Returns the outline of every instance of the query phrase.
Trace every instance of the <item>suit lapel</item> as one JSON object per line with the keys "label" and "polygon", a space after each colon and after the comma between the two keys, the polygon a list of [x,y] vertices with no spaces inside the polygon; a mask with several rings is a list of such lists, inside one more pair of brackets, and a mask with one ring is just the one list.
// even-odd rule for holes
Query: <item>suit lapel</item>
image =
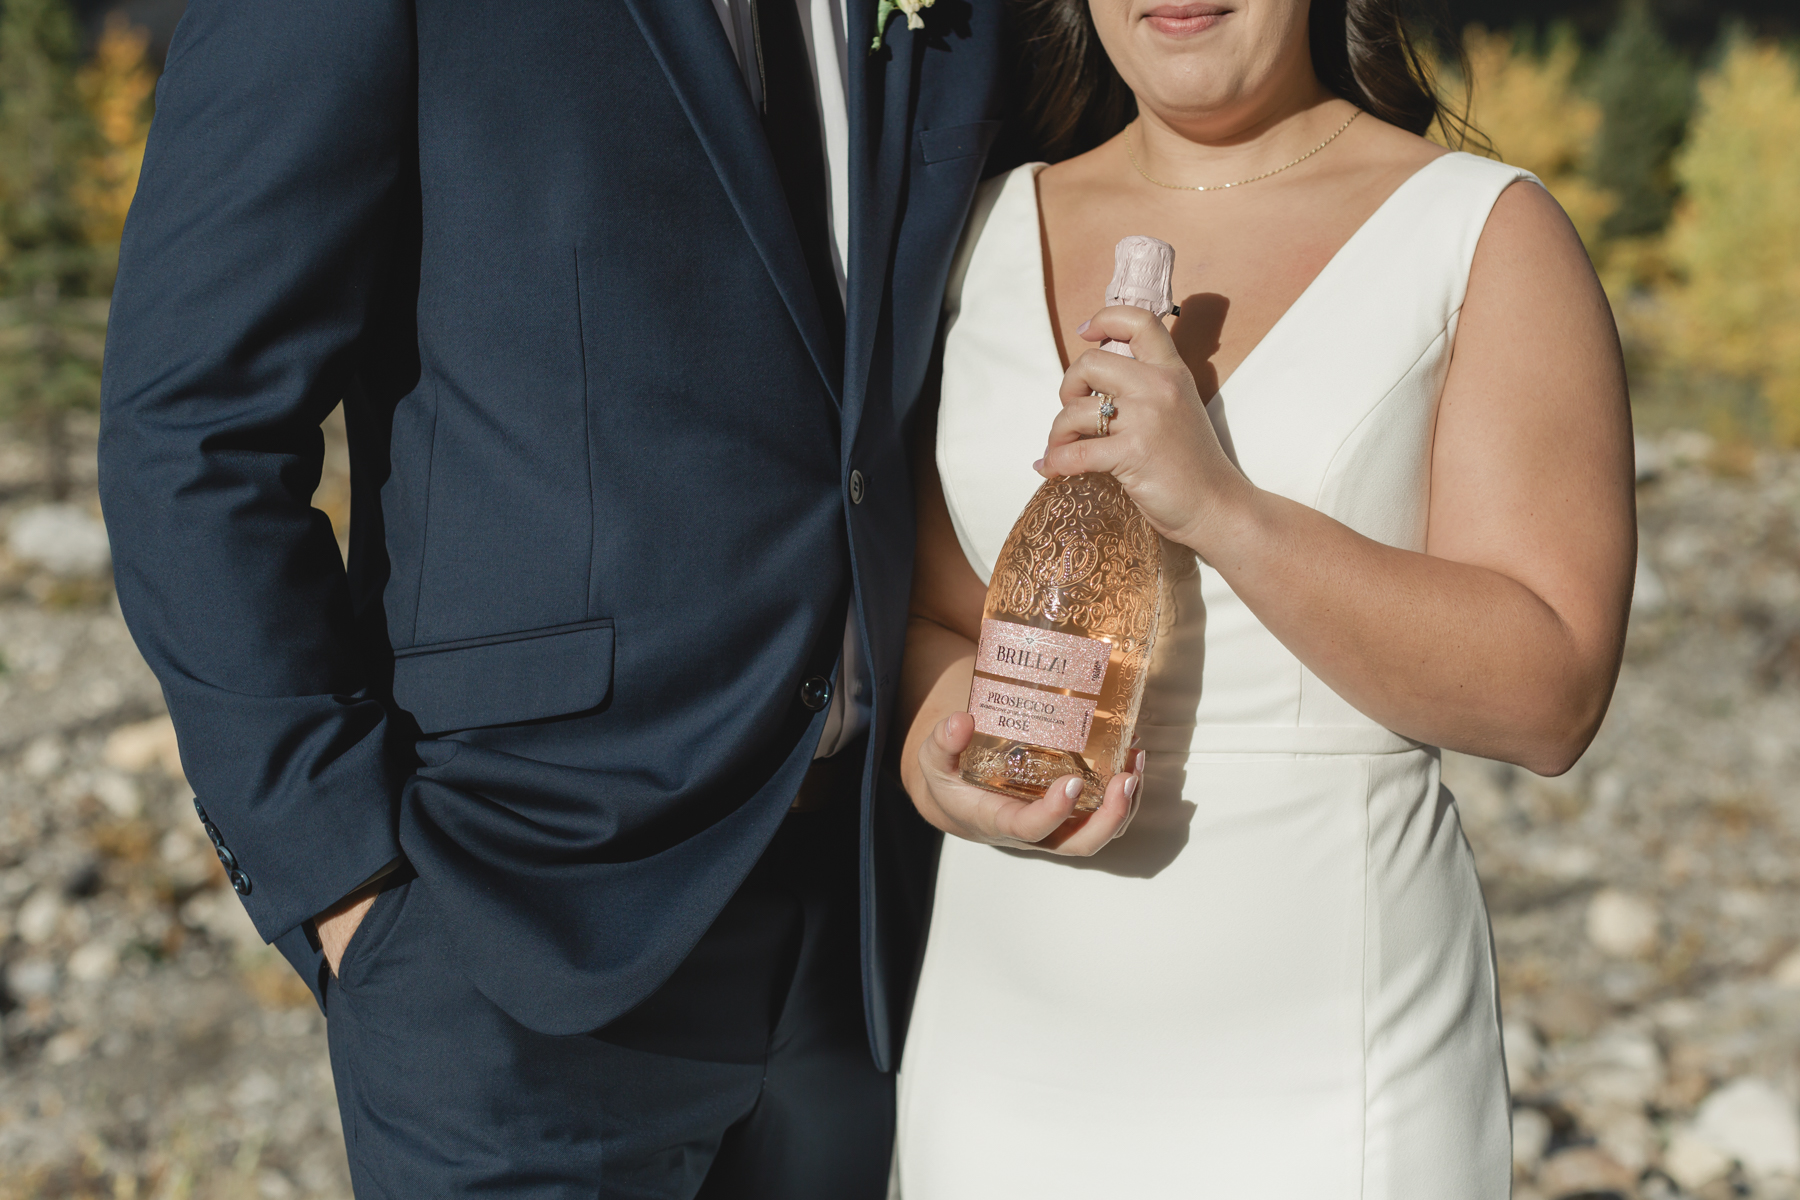
{"label": "suit lapel", "polygon": [[711,0],[624,0],[679,99],[727,193],[794,320],[835,402],[842,404],[842,350],[829,335],[808,275],[805,259],[788,212],[787,201],[761,127]]}
{"label": "suit lapel", "polygon": [[849,454],[872,369],[872,359],[888,282],[895,220],[903,188],[912,117],[912,101],[918,44],[898,14],[889,24],[883,51],[870,55],[876,6],[873,0],[848,0],[850,153],[849,178],[851,236],[847,310],[845,400],[845,454]]}

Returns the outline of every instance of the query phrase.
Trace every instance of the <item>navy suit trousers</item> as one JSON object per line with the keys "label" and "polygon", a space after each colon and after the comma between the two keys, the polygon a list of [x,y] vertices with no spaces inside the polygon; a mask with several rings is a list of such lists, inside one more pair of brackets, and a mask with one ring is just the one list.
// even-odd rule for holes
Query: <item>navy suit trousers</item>
{"label": "navy suit trousers", "polygon": [[895,1119],[892,1079],[871,1064],[863,1018],[858,954],[857,817],[853,794],[816,812],[790,815],[752,873],[670,981],[629,1013],[595,1033],[553,1037],[524,1028],[477,991],[454,966],[458,940],[409,876],[384,890],[354,937],[326,994],[330,1050],[356,1195],[362,1200],[468,1196],[599,1200],[881,1200],[885,1193]]}

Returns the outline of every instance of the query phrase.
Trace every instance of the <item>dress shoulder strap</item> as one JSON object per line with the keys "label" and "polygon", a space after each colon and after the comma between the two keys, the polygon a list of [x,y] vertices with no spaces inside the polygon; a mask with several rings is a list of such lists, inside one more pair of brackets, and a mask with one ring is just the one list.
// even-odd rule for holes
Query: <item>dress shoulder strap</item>
{"label": "dress shoulder strap", "polygon": [[[1461,309],[1475,250],[1495,203],[1509,186],[1522,180],[1539,182],[1535,175],[1509,164],[1463,152],[1452,152],[1431,163],[1400,188],[1392,199],[1385,228],[1412,247],[1413,253],[1428,257],[1442,276],[1450,294],[1442,297],[1449,312]],[[1396,260],[1403,261],[1413,256],[1394,245]]]}

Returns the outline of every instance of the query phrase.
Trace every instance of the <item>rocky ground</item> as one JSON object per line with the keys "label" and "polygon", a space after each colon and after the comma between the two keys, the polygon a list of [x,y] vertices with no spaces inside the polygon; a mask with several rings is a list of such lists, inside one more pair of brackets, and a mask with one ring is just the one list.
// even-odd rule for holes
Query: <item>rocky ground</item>
{"label": "rocky ground", "polygon": [[1501,765],[1447,755],[1446,765],[1486,887],[1497,944],[1513,1088],[1519,1200],[1581,1196],[1800,1197],[1800,795],[1800,457],[1716,447],[1699,434],[1675,432],[1639,447],[1641,566],[1625,665],[1609,716],[1594,746],[1570,774],[1550,781]]}
{"label": "rocky ground", "polygon": [[[1644,559],[1626,664],[1613,710],[1595,746],[1572,773],[1556,781],[1457,755],[1445,762],[1492,904],[1507,1024],[1520,1200],[1721,1200],[1729,1195],[1800,1200],[1800,456],[1719,449],[1695,433],[1647,440],[1639,456]],[[104,580],[105,542],[95,539],[91,457],[68,509],[45,509],[30,454],[0,434],[0,441],[0,847],[0,1197],[348,1197],[347,1177],[319,1014],[284,964],[254,936],[198,828],[156,685],[134,652]],[[327,507],[339,507],[341,476],[332,476]]]}
{"label": "rocky ground", "polygon": [[323,1018],[287,964],[261,943],[229,887],[196,818],[157,685],[133,647],[106,583],[104,538],[96,526],[90,429],[75,496],[66,508],[46,507],[32,484],[41,471],[26,447],[0,437],[0,605],[0,1199],[83,1197],[231,1200],[349,1196],[348,1176],[326,1054]]}

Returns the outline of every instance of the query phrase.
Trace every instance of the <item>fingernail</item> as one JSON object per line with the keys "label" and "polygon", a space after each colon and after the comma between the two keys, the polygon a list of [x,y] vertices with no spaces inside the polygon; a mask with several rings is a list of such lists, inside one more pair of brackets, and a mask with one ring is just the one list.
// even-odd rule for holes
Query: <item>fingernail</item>
{"label": "fingernail", "polygon": [[1136,755],[1136,772],[1140,774],[1146,769],[1147,763],[1147,752],[1139,750]]}
{"label": "fingernail", "polygon": [[1033,466],[1034,470],[1041,472],[1043,468],[1044,460],[1041,458],[1034,461]]}
{"label": "fingernail", "polygon": [[1124,785],[1124,793],[1127,800],[1134,798],[1140,782],[1139,777],[1135,774],[1128,777]]}
{"label": "fingernail", "polygon": [[1083,334],[1087,331],[1091,324],[1091,318],[1090,320],[1084,321],[1079,325],[1076,331],[1078,335]]}
{"label": "fingernail", "polygon": [[1070,779],[1065,785],[1064,791],[1067,798],[1071,800],[1079,799],[1083,790],[1083,784],[1081,780],[1077,779]]}

